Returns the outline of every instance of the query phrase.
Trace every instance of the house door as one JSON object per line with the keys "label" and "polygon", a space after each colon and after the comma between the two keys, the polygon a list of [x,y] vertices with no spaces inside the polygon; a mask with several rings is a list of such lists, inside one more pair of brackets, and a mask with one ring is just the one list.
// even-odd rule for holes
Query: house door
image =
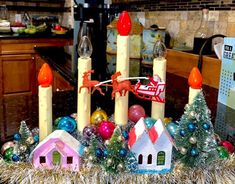
{"label": "house door", "polygon": [[52,154],[53,161],[53,165],[60,165],[61,160],[61,156],[59,152],[58,151],[54,151]]}

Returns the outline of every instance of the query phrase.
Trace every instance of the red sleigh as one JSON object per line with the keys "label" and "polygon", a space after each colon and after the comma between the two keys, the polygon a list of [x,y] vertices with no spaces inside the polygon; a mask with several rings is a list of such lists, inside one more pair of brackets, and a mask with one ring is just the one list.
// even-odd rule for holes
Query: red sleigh
{"label": "red sleigh", "polygon": [[[127,78],[123,78],[123,80],[118,81],[116,77],[121,76],[121,72],[116,72],[116,73],[112,75],[111,80],[105,81],[104,82],[94,81],[90,80],[88,77],[90,73],[93,73],[93,70],[88,70],[90,71],[84,72],[83,81],[83,85],[80,87],[79,92],[80,92],[82,88],[88,88],[89,90],[93,87],[93,93],[96,89],[99,90],[100,94],[104,95],[104,94],[99,86],[109,86],[113,88],[112,94],[112,98],[115,98],[114,97],[117,92],[120,93],[120,96],[125,96],[127,91],[131,91],[133,93],[138,97],[142,99],[147,100],[163,103],[165,103],[165,92],[164,94],[165,88],[165,82],[161,81],[160,77],[156,74],[153,78],[141,77]],[[131,85],[130,81],[127,79],[148,79],[149,81],[148,85],[144,85],[139,82],[141,81],[138,81],[135,85]],[[108,82],[112,82],[112,85],[107,85]]]}

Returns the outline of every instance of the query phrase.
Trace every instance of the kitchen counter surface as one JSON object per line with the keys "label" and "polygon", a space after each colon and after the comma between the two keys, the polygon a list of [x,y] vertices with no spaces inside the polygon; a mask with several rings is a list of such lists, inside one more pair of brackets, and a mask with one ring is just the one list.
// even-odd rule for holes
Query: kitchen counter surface
{"label": "kitchen counter surface", "polygon": [[0,39],[28,39],[35,38],[33,39],[38,38],[72,38],[73,36],[73,30],[69,30],[66,34],[62,34],[46,33],[48,32],[43,33],[27,34],[20,34],[11,32],[7,33],[0,33]]}

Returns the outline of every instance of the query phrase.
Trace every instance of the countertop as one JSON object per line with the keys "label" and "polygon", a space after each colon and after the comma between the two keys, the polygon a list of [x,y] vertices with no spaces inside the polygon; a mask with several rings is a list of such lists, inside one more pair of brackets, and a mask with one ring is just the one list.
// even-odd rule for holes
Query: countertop
{"label": "countertop", "polygon": [[38,33],[32,34],[20,34],[11,32],[7,33],[0,33],[0,39],[28,39],[35,38],[33,39],[38,38],[72,38],[73,36],[73,31],[72,29],[70,30],[65,34],[56,34],[49,32]]}

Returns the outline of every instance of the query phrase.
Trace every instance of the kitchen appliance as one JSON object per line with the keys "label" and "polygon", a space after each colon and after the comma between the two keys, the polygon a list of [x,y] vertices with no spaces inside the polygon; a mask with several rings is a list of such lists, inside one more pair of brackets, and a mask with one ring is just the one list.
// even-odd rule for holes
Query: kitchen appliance
{"label": "kitchen appliance", "polygon": [[78,67],[77,66],[78,52],[78,45],[81,37],[85,35],[89,37],[93,47],[93,52],[91,57],[92,59],[92,67],[95,73],[91,76],[101,81],[106,79],[106,69],[107,65],[106,58],[106,44],[107,28],[106,28],[110,21],[111,17],[111,1],[97,0],[75,0],[73,9],[74,15],[74,41],[73,39],[74,47],[74,68]]}

